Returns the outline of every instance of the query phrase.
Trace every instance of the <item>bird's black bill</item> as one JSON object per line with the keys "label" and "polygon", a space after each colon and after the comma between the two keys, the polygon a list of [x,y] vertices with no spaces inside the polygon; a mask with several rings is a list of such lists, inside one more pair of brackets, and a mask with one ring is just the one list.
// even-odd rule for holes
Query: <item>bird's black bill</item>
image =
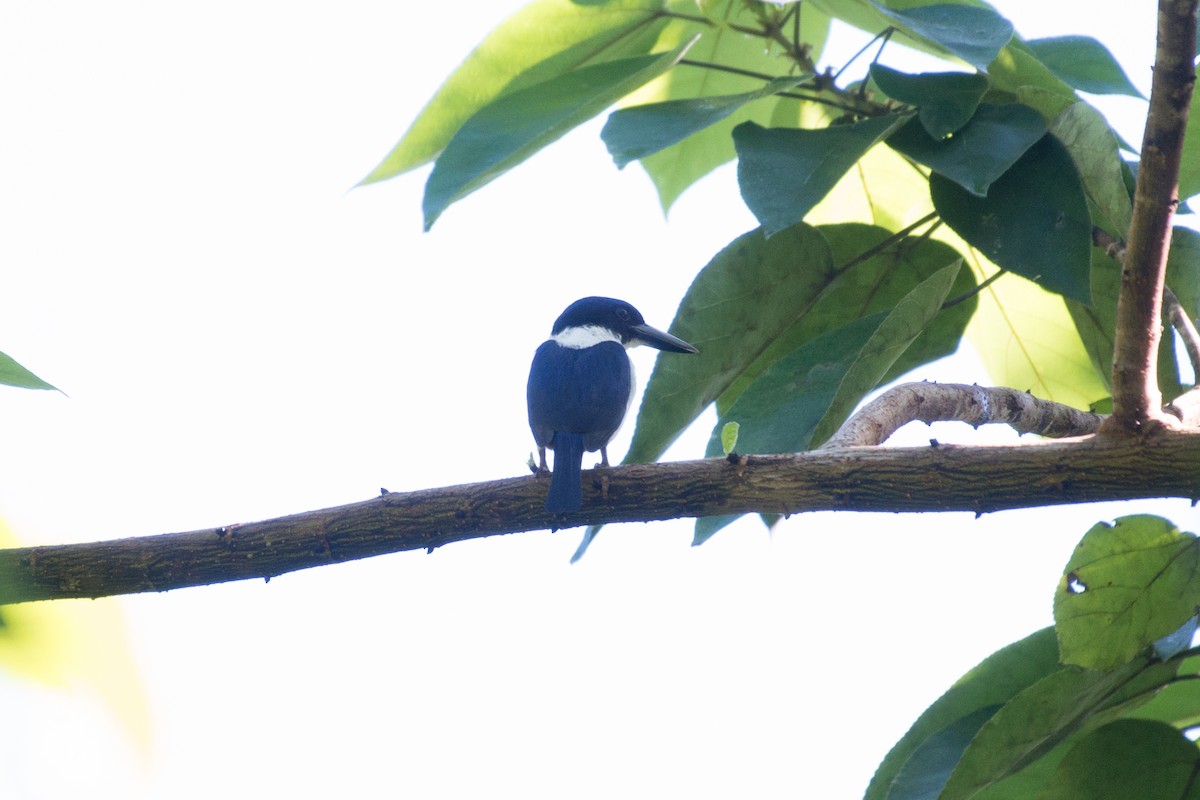
{"label": "bird's black bill", "polygon": [[632,329],[636,335],[637,341],[648,346],[664,351],[680,353],[697,353],[698,349],[686,342],[674,336],[643,323],[644,324],[633,325]]}

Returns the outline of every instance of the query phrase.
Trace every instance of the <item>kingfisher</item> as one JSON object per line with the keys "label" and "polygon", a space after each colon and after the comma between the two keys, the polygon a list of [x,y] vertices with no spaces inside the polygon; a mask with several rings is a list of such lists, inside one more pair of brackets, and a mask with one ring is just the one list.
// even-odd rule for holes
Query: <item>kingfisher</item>
{"label": "kingfisher", "polygon": [[545,507],[550,513],[571,513],[582,507],[581,469],[584,452],[600,451],[602,467],[609,467],[606,447],[620,426],[632,401],[635,389],[634,370],[626,349],[641,344],[674,353],[697,353],[697,349],[689,343],[646,324],[641,313],[627,302],[607,297],[585,297],[569,305],[554,323],[550,338],[537,349],[530,370],[527,389],[529,423],[538,448],[540,473],[547,471],[546,448],[554,450],[554,467]]}

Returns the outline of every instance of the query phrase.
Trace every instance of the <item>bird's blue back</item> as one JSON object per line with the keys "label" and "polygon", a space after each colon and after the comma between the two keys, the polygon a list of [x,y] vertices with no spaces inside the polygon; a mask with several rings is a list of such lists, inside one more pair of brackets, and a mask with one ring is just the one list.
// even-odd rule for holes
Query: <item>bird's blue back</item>
{"label": "bird's blue back", "polygon": [[628,408],[633,388],[632,366],[623,346],[616,341],[606,341],[584,348],[567,348],[551,340],[542,344],[535,353],[527,388],[529,414],[535,440],[541,446],[551,446],[554,431],[583,434],[585,450],[595,451],[606,445],[619,427]]}

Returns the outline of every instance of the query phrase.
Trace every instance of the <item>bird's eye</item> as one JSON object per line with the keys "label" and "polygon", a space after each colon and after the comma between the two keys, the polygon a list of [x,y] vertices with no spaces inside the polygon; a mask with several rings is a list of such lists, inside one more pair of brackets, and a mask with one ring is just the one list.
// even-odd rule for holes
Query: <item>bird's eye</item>
{"label": "bird's eye", "polygon": [[618,318],[623,321],[627,320],[629,317],[629,313],[627,309],[623,308],[618,308],[616,311]]}

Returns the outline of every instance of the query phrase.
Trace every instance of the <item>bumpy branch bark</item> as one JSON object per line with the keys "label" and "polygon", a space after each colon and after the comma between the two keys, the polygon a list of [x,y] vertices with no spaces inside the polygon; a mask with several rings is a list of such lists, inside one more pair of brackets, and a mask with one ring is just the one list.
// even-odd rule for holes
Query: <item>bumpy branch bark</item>
{"label": "bumpy branch bark", "polygon": [[1134,206],[1118,304],[1113,370],[1113,415],[1105,422],[1104,430],[1143,431],[1169,423],[1160,410],[1161,398],[1156,379],[1156,362],[1161,330],[1160,310],[1172,220],[1177,203],[1178,179],[1188,112],[1195,80],[1194,60],[1197,24],[1197,0],[1160,0],[1158,15],[1158,39],[1149,109],[1135,191]]}
{"label": "bumpy branch bark", "polygon": [[1102,420],[1100,415],[1042,399],[1016,389],[922,382],[904,384],[894,387],[866,405],[850,418],[821,448],[878,445],[887,440],[895,431],[908,422],[960,421],[977,427],[984,424],[1004,423],[1021,433],[1031,433],[1052,438],[1088,435],[1098,430]]}
{"label": "bumpy branch bark", "polygon": [[295,570],[405,550],[434,548],[453,542],[513,532],[604,523],[752,512],[789,513],[827,509],[874,511],[989,511],[1057,504],[1158,497],[1200,497],[1200,471],[1179,466],[1200,463],[1200,433],[1180,433],[1148,440],[1131,437],[1093,437],[1083,440],[996,447],[848,448],[782,456],[748,456],[664,464],[634,465],[585,472],[584,510],[567,517],[553,517],[542,509],[548,482],[544,478],[528,477],[408,493],[392,493],[364,502],[265,521],[197,531],[92,543],[0,550],[0,603],[147,592],[252,578],[268,578]]}

